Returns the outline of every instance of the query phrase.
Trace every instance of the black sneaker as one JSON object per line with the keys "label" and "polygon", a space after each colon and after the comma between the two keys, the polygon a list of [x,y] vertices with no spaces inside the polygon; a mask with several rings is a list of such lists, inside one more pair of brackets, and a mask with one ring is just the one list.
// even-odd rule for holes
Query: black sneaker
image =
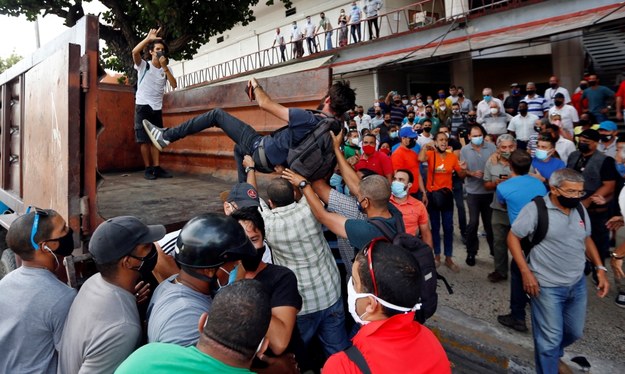
{"label": "black sneaker", "polygon": [[147,120],[144,119],[142,122],[144,128],[147,134],[155,147],[160,151],[161,151],[171,143],[164,139],[163,135],[164,131],[163,129],[156,126],[152,124]]}
{"label": "black sneaker", "polygon": [[154,173],[157,178],[172,178],[173,176],[172,174],[166,171],[159,166],[155,166],[154,169]]}
{"label": "black sneaker", "polygon": [[525,332],[529,331],[524,320],[517,320],[513,318],[511,314],[506,314],[508,315],[498,315],[497,319],[499,323],[505,326],[513,329],[520,332]]}
{"label": "black sneaker", "polygon": [[465,263],[469,266],[475,266],[476,262],[475,255],[471,254],[468,254]]}
{"label": "black sneaker", "polygon": [[145,170],[144,177],[145,179],[150,180],[154,180],[158,177],[156,175],[153,167],[147,167]]}
{"label": "black sneaker", "polygon": [[622,308],[625,308],[625,291],[620,291],[617,296],[615,300],[616,305]]}

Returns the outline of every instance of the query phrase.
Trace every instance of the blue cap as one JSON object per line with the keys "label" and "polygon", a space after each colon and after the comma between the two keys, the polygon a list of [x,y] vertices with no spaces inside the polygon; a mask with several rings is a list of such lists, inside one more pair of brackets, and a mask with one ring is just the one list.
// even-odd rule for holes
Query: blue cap
{"label": "blue cap", "polygon": [[611,121],[607,120],[609,121],[604,121],[600,123],[599,130],[615,131],[617,130],[617,126],[615,122]]}
{"label": "blue cap", "polygon": [[413,131],[412,127],[408,126],[405,126],[401,128],[399,132],[399,137],[402,138],[415,138],[419,135]]}

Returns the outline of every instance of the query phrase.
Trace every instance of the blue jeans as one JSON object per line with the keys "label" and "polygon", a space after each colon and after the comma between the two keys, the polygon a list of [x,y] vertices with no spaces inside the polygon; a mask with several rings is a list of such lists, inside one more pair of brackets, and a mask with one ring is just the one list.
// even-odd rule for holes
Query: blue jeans
{"label": "blue jeans", "polygon": [[326,41],[326,50],[333,50],[332,39],[333,32],[331,31],[325,33]]}
{"label": "blue jeans", "polygon": [[[186,121],[175,127],[165,129],[163,136],[166,141],[174,142],[185,137],[199,132],[205,129],[216,126],[222,129],[227,136],[235,142],[234,153],[234,158],[238,168],[238,178],[239,182],[246,182],[246,174],[242,165],[242,160],[245,155],[252,155],[257,167],[259,166],[257,149],[262,137],[250,126],[237,118],[218,108],[197,116]],[[272,172],[270,170],[263,172]]]}
{"label": "blue jeans", "polygon": [[532,325],[535,349],[535,360],[537,373],[557,373],[559,361],[563,354],[563,349],[582,337],[585,319],[587,300],[586,278],[582,275],[579,281],[571,286],[561,287],[541,287],[539,295],[531,300],[532,318]]}
{"label": "blue jeans", "polygon": [[306,348],[315,334],[318,337],[325,353],[327,357],[337,352],[344,351],[350,344],[348,340],[345,324],[345,314],[341,297],[340,296],[336,303],[326,309],[308,314],[297,316],[297,325]]}
{"label": "blue jeans", "polygon": [[451,210],[447,210],[443,211],[433,208],[432,204],[428,204],[427,210],[429,214],[431,226],[433,246],[435,255],[440,255],[441,251],[440,238],[440,234],[441,220],[442,222],[444,237],[443,239],[444,243],[444,253],[446,257],[451,257],[453,253],[453,205]]}

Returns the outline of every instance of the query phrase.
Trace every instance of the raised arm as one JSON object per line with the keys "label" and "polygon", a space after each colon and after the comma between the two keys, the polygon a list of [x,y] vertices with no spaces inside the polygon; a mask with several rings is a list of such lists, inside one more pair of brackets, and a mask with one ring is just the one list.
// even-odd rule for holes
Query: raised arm
{"label": "raised arm", "polygon": [[333,141],[333,146],[338,165],[342,176],[345,183],[353,195],[357,196],[359,193],[359,187],[360,179],[355,171],[345,158],[344,154],[340,148],[343,141],[343,129],[337,136],[332,132],[330,133],[332,137]]}
{"label": "raised arm", "polygon": [[289,110],[282,105],[272,100],[269,96],[259,84],[255,78],[251,78],[248,82],[248,87],[252,86],[257,101],[260,108],[265,111],[273,115],[286,122],[290,121],[289,120]]}
{"label": "raised arm", "polygon": [[142,58],[141,55],[146,45],[150,43],[150,41],[154,40],[158,38],[158,34],[161,30],[161,28],[157,29],[150,29],[147,36],[133,48],[132,52],[132,56],[134,64],[138,66],[141,62]]}

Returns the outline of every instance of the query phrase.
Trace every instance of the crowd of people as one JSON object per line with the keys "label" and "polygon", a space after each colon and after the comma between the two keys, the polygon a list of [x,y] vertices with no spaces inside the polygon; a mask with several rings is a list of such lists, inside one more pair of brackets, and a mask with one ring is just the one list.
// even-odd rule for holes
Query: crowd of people
{"label": "crowd of people", "polygon": [[[392,90],[365,111],[348,82],[334,82],[317,108],[343,123],[343,131],[330,132],[336,168],[324,178],[313,180],[289,168],[286,156],[290,148],[303,141],[321,120],[315,113],[275,103],[253,77],[247,84],[261,109],[288,123],[287,129],[267,136],[218,108],[165,130],[143,119],[142,128],[158,151],[182,138],[216,125],[234,141],[239,181],[223,198],[223,213],[205,213],[190,220],[181,230],[167,233],[162,225],[146,225],[132,215],[112,218],[99,225],[87,245],[98,270],[77,292],[60,282],[53,274],[73,248],[73,234],[62,217],[52,209],[35,209],[17,218],[8,231],[7,244],[22,259],[22,266],[0,280],[0,346],[13,347],[0,357],[0,372],[90,373],[179,372],[251,372],[286,373],[322,369],[323,373],[380,372],[450,373],[452,367],[437,337],[416,318],[422,304],[422,269],[411,251],[391,241],[386,232],[411,234],[429,246],[436,267],[445,266],[453,273],[462,271],[453,235],[462,238],[465,266],[475,266],[479,246],[487,246],[493,258],[493,271],[485,276],[492,283],[510,280],[510,313],[497,317],[500,324],[520,332],[527,331],[526,304],[530,304],[537,373],[555,373],[564,368],[563,350],[582,336],[587,299],[585,270],[591,272],[600,298],[611,288],[604,261],[609,258],[617,283],[623,278],[624,245],[611,252],[611,232],[624,224],[617,203],[625,173],[625,139],[617,137],[617,125],[606,117],[615,94],[591,75],[581,81],[572,98],[553,76],[545,96],[538,95],[535,83],[528,82],[523,96],[517,83],[504,100],[494,97],[491,88],[483,88],[483,99],[475,103],[465,97],[462,86],[437,91],[437,97],[404,96]],[[342,278],[323,230],[334,232],[346,276]],[[260,199],[256,172],[279,173],[266,186]],[[622,110],[625,82],[616,95],[617,109]],[[615,304],[625,307],[625,290],[620,288]],[[480,240],[480,217],[486,240]],[[454,228],[454,209],[458,215],[458,227]]]}
{"label": "crowd of people", "polygon": [[[304,42],[306,42],[309,56],[322,50],[318,38],[319,34],[323,36],[324,50],[332,50],[335,30],[338,34],[335,40],[335,45],[342,48],[350,43],[360,43],[363,39],[363,25],[368,33],[369,41],[380,37],[379,13],[383,4],[381,0],[364,0],[362,9],[355,0],[351,3],[351,8],[346,12],[344,8],[340,10],[335,28],[332,22],[322,11],[319,15],[319,23],[315,23],[311,20],[311,16],[306,16],[303,28],[298,26],[298,21],[292,21],[288,42],[291,46],[291,55],[293,59],[304,57]],[[287,60],[286,54],[287,40],[281,32],[280,28],[277,28],[272,47],[278,46],[280,50],[280,58],[282,62]]]}

